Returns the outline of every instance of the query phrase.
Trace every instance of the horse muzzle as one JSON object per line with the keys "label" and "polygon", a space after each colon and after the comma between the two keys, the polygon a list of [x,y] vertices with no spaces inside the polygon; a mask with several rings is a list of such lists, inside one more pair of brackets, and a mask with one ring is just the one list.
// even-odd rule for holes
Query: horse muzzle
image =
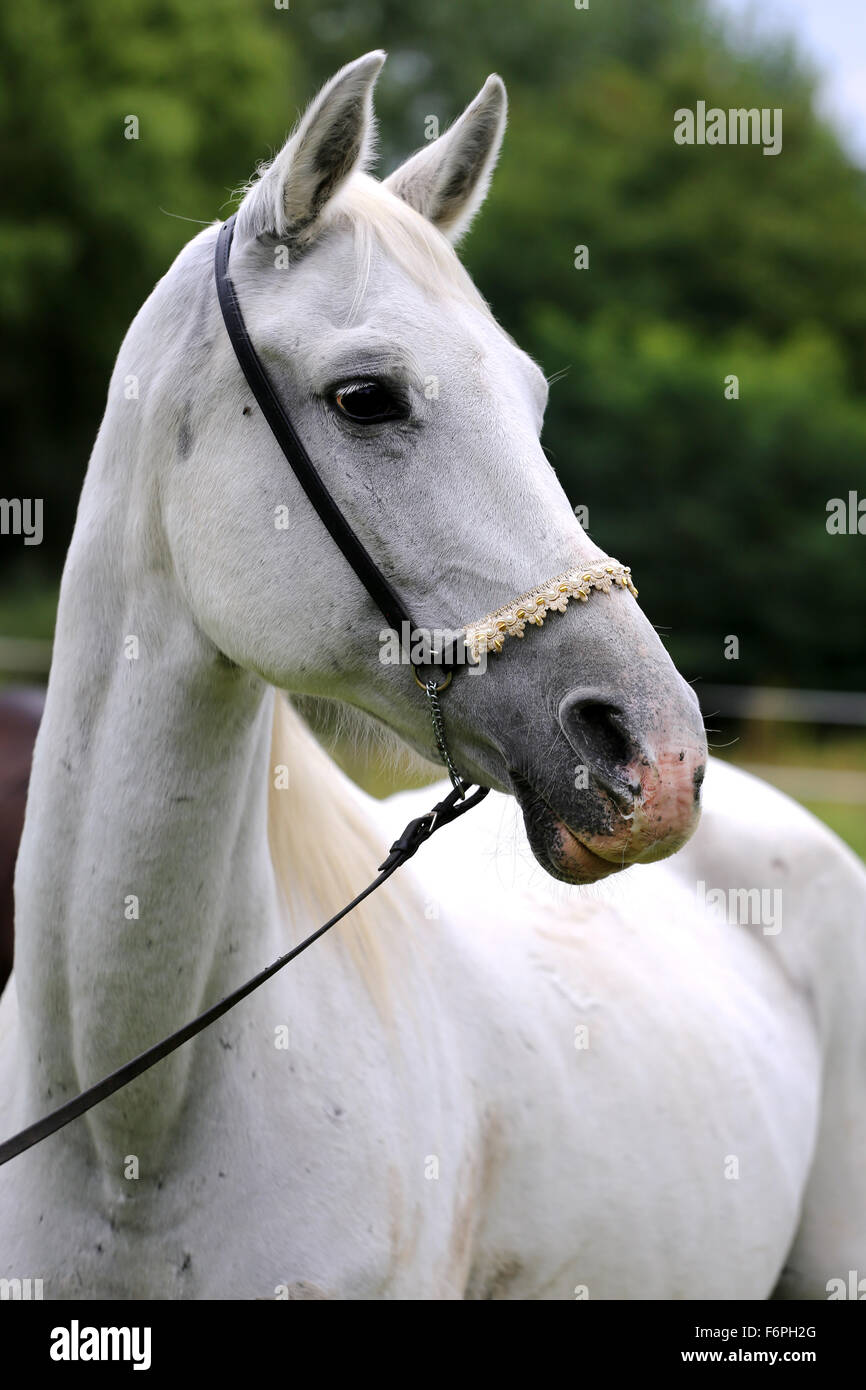
{"label": "horse muzzle", "polygon": [[522,809],[530,845],[542,866],[556,877],[570,883],[590,883],[633,865],[662,859],[678,850],[692,834],[700,815],[700,795],[706,760],[706,745],[696,700],[687,686],[687,692],[674,730],[640,728],[641,721],[630,718],[626,707],[597,689],[572,690],[559,705],[559,729],[574,760],[558,755],[555,768],[549,763],[543,775],[525,765],[508,767],[512,787]]}

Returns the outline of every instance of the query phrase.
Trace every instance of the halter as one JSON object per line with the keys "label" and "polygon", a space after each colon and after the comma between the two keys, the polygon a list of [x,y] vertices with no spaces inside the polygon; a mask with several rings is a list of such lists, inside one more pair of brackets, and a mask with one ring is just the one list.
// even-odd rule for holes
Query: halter
{"label": "halter", "polygon": [[[427,696],[436,747],[447,769],[453,790],[426,814],[411,821],[391,847],[375,879],[348,904],[302,942],[189,1023],[0,1145],[0,1166],[93,1108],[181,1047],[279,972],[377,889],[438,829],[459,817],[488,795],[489,789],[480,785],[468,796],[471,785],[459,776],[447,746],[439,696],[450,684],[455,670],[460,664],[480,662],[486,654],[500,652],[507,637],[523,638],[527,625],[541,626],[549,611],[564,612],[570,599],[586,602],[594,589],[608,593],[615,584],[637,596],[629,568],[612,559],[568,570],[464,628],[463,634],[435,653],[435,666],[447,674],[438,681],[422,663],[411,662],[415,679]],[[398,633],[417,631],[405,605],[339,509],[304,447],[252,344],[228,270],[235,220],[230,215],[218,234],[215,259],[216,290],[227,333],[241,370],[274,436],[318,516],[392,629]]]}
{"label": "halter", "polygon": [[[224,223],[218,235],[215,258],[216,290],[226,330],[240,368],[276,440],[319,518],[392,629],[397,633],[414,634],[417,630],[402,599],[377,565],[329,492],[274,388],[252,343],[228,269],[236,217],[234,213]],[[448,674],[439,682],[419,664],[411,661],[416,681],[427,696],[436,744],[455,790],[464,795],[468,787],[458,775],[447,747],[438,696],[450,684],[454,667],[464,658],[459,640],[436,654],[436,665]]]}

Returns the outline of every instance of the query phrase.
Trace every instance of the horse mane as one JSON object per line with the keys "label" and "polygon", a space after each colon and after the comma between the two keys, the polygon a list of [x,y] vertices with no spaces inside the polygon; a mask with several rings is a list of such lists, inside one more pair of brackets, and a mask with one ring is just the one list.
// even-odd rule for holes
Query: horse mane
{"label": "horse mane", "polygon": [[[283,693],[274,690],[271,746],[268,774],[268,840],[275,877],[291,927],[294,944],[351,900],[373,877],[387,849],[361,793],[325,751]],[[380,1013],[390,1014],[385,945],[397,938],[411,945],[410,927],[423,917],[423,906],[410,878],[402,877],[399,885],[389,880],[328,934],[318,951],[329,942],[339,951],[348,951]],[[277,787],[274,768],[288,768],[287,787]]]}

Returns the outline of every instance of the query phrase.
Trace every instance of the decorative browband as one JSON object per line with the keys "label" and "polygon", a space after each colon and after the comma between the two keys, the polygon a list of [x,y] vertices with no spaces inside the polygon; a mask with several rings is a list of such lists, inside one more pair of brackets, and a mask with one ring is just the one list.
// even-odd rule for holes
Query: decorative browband
{"label": "decorative browband", "polygon": [[611,558],[596,564],[574,567],[535,588],[467,627],[464,640],[470,660],[478,663],[484,652],[500,652],[507,636],[522,638],[527,624],[541,626],[548,612],[565,612],[569,600],[573,598],[585,603],[594,589],[608,593],[614,585],[627,589],[635,598],[638,592],[632,581],[630,568]]}

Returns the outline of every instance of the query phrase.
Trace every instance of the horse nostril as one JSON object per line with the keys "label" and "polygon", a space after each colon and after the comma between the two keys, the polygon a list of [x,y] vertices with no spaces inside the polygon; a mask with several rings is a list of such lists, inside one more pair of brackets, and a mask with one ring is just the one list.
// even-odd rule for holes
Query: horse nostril
{"label": "horse nostril", "polygon": [[630,759],[630,751],[625,736],[617,724],[619,712],[599,702],[590,701],[580,707],[578,718],[584,729],[593,741],[597,756],[613,767],[621,767]]}
{"label": "horse nostril", "polygon": [[618,706],[603,699],[598,692],[574,691],[564,698],[559,708],[559,721],[568,741],[589,774],[603,787],[622,810],[630,811],[640,791],[640,783],[629,770],[636,757],[636,750],[627,730],[623,713]]}

